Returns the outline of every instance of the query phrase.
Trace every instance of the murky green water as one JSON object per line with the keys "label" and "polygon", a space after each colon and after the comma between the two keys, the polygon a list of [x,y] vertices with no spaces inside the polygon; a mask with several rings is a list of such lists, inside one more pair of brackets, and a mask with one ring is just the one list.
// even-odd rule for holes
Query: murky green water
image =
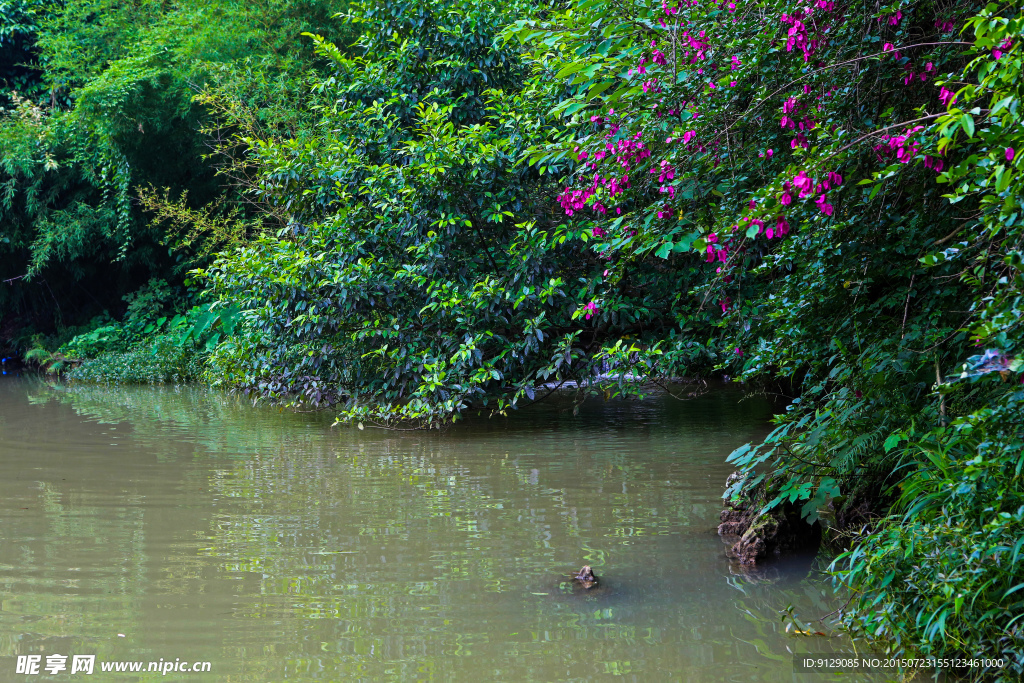
{"label": "murky green water", "polygon": [[[766,681],[825,680],[793,675],[792,651],[847,649],[845,640],[787,636],[778,612],[791,602],[805,619],[823,615],[837,606],[826,581],[800,562],[747,578],[729,563],[715,529],[729,450],[764,431],[770,406],[723,390],[693,402],[587,403],[577,417],[555,405],[500,420],[472,421],[443,434],[330,428],[331,417],[284,412],[198,389],[56,387],[8,376],[0,387],[0,681],[46,679],[15,674],[16,655],[96,654],[95,675],[59,673],[53,680],[157,680],[160,674],[100,673],[98,661],[210,661],[210,673],[169,675],[162,680],[229,681],[550,681],[605,680]],[[587,562],[604,581],[604,593],[580,598],[559,590],[560,579]]]}

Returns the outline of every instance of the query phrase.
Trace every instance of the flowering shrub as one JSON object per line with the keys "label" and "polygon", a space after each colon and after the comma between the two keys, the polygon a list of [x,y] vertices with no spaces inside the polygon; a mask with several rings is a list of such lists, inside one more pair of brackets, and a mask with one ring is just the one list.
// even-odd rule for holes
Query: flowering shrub
{"label": "flowering shrub", "polygon": [[[260,171],[259,199],[292,216],[289,227],[226,255],[204,274],[219,299],[243,308],[241,330],[213,354],[213,375],[269,399],[340,405],[343,419],[439,425],[470,409],[503,411],[565,382],[638,391],[630,381],[720,371],[792,399],[769,437],[730,456],[742,474],[728,496],[765,484],[771,506],[797,503],[807,518],[853,519],[867,504],[874,535],[860,540],[835,565],[836,576],[855,592],[847,623],[897,652],[991,656],[995,647],[1013,661],[1005,671],[974,670],[976,678],[1015,680],[1024,669],[1018,615],[1024,607],[1019,562],[1019,410],[1022,241],[1019,174],[1020,25],[1014,7],[900,1],[876,7],[833,0],[744,2],[705,0],[616,3],[586,0],[536,12],[532,5],[485,6],[440,0],[389,8],[367,5],[350,17],[365,31],[354,58],[321,39],[318,51],[335,64],[335,73],[317,80],[319,135],[301,139],[245,138]],[[960,595],[941,584],[964,552],[999,556],[994,564],[974,557]],[[963,543],[919,544],[920,557],[899,548],[913,539],[905,529]]]}
{"label": "flowering shrub", "polygon": [[[609,310],[628,302],[631,291],[621,285],[637,267],[659,260],[667,270],[703,261],[700,281],[674,303],[680,323],[678,340],[709,335],[734,353],[717,355],[719,366],[751,382],[793,388],[799,393],[765,442],[740,448],[730,457],[745,475],[726,495],[738,495],[766,481],[775,495],[767,507],[797,501],[811,521],[832,508],[844,519],[854,503],[872,500],[880,516],[900,483],[924,496],[931,486],[957,491],[960,473],[917,456],[972,426],[975,435],[988,431],[1002,444],[1017,443],[1024,419],[987,428],[987,410],[1018,411],[1022,268],[1018,160],[1019,139],[1020,27],[1016,9],[976,4],[896,3],[874,10],[842,1],[727,3],[710,0],[621,5],[582,2],[543,20],[522,20],[507,34],[530,48],[538,82],[546,82],[562,127],[530,149],[530,162],[559,170],[567,179],[562,196],[567,218],[588,227],[612,277],[603,276],[594,291]],[[974,676],[1015,681],[1024,668],[1020,632],[1021,564],[985,565],[958,599],[938,579],[958,561],[956,552],[891,565],[890,574],[874,572],[872,563],[907,539],[905,519],[881,523],[892,534],[872,537],[837,564],[838,576],[860,595],[848,623],[902,651],[982,654],[995,644],[1015,662],[1008,672],[975,671]],[[977,530],[978,549],[1015,541],[1019,497],[995,495],[987,507],[954,495],[943,503],[960,507],[957,515],[929,517],[906,495],[891,509],[941,537]],[[979,344],[1007,363],[971,387],[949,380]],[[995,452],[1006,466],[986,469],[994,491],[1019,490],[1020,450],[1006,447]],[[980,447],[957,436],[965,462]],[[990,525],[991,513],[1010,515],[1008,524]],[[710,322],[705,313],[717,302],[720,318]],[[971,638],[957,624],[979,624]],[[886,610],[884,627],[874,620]]]}

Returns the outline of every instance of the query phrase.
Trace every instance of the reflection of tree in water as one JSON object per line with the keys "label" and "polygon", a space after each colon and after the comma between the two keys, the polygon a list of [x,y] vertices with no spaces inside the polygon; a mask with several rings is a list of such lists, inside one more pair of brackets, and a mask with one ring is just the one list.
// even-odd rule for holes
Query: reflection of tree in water
{"label": "reflection of tree in water", "polygon": [[[792,600],[787,587],[748,586],[750,595],[723,587],[729,571],[714,533],[726,452],[755,432],[767,409],[763,404],[737,403],[734,395],[712,395],[695,402],[594,403],[575,416],[560,403],[500,420],[471,420],[445,433],[403,433],[330,427],[331,416],[291,413],[196,388],[55,386],[33,388],[34,402],[66,406],[90,422],[114,425],[133,442],[124,462],[146,458],[162,467],[164,490],[175,492],[164,515],[181,527],[171,547],[123,546],[126,557],[137,551],[160,569],[130,591],[194,597],[230,586],[229,619],[216,640],[223,653],[238,653],[241,680],[276,678],[445,678],[461,657],[492,663],[494,679],[551,678],[552,661],[564,663],[563,679],[646,672],[668,665],[721,674],[722,662],[763,680],[753,649],[777,657],[786,644],[776,612]],[[601,599],[566,600],[557,593],[558,578],[585,562],[592,564],[610,589]],[[155,491],[132,506],[139,515],[160,496]],[[142,523],[124,519],[126,533]]]}
{"label": "reflection of tree in water", "polygon": [[[814,653],[841,653],[866,652],[864,642],[853,642],[842,629],[837,609],[842,603],[833,592],[823,569],[828,563],[828,559],[808,554],[770,562],[755,568],[743,567],[737,563],[731,566],[732,573],[725,581],[738,594],[733,603],[755,633],[747,642],[766,658],[791,664],[795,654]],[[876,673],[852,673],[832,674],[814,673],[815,679],[857,682],[873,682],[881,680]]]}
{"label": "reflection of tree in water", "polygon": [[[34,399],[50,389],[44,380],[30,377],[4,381],[0,389],[0,457],[7,469],[2,484],[0,559],[0,658],[33,652],[72,651],[94,653],[102,657],[112,652],[117,631],[137,631],[140,597],[149,587],[146,565],[149,557],[140,496],[130,490],[122,492],[122,504],[112,509],[108,503],[110,484],[101,471],[58,469],[53,460],[68,456],[51,452],[51,447],[63,439],[74,450],[77,433],[68,429],[67,415],[45,412],[25,419],[26,392]],[[96,559],[100,557],[117,559],[103,564]]]}

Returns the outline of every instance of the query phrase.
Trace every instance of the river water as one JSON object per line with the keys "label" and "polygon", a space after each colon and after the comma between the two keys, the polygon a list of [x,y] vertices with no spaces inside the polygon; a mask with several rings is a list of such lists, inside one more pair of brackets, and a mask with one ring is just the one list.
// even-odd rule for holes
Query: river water
{"label": "river water", "polygon": [[[828,582],[805,558],[750,576],[729,562],[715,529],[730,450],[766,432],[771,405],[725,389],[688,402],[654,398],[641,402],[587,402],[575,416],[565,401],[518,412],[506,419],[471,419],[446,432],[396,432],[333,426],[329,415],[294,413],[197,388],[68,387],[9,375],[0,382],[0,681],[47,679],[15,674],[17,655],[68,655],[96,654],[95,675],[58,673],[50,680],[327,681],[333,680],[464,681],[823,681],[825,677],[794,675],[792,652],[848,651],[850,644],[825,621],[814,625],[830,637],[792,635],[780,613],[789,605],[804,620],[816,619],[840,606]],[[158,674],[101,673],[101,661],[210,662],[210,672]],[[587,562],[603,580],[600,592],[579,596],[566,590],[565,577]]]}

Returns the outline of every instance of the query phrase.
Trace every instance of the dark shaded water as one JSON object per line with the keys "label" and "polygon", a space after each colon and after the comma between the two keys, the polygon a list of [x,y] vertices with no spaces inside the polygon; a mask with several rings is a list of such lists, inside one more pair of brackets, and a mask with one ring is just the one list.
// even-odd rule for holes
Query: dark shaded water
{"label": "dark shaded water", "polygon": [[[288,413],[200,389],[63,387],[7,376],[0,388],[0,681],[46,679],[15,674],[16,655],[96,654],[95,675],[59,673],[54,680],[326,681],[331,680],[471,681],[670,680],[703,681],[821,681],[823,676],[794,676],[791,651],[848,650],[844,639],[787,635],[779,611],[791,603],[806,620],[826,614],[838,606],[827,582],[800,560],[751,579],[730,564],[715,530],[730,449],[764,432],[771,406],[724,390],[685,404],[668,399],[586,404],[577,417],[553,404],[498,420],[474,420],[441,434],[331,428],[331,416]],[[211,662],[211,672],[191,675],[101,673],[99,661],[162,659]],[[578,597],[560,590],[560,577],[590,563],[605,582],[601,594]]]}

